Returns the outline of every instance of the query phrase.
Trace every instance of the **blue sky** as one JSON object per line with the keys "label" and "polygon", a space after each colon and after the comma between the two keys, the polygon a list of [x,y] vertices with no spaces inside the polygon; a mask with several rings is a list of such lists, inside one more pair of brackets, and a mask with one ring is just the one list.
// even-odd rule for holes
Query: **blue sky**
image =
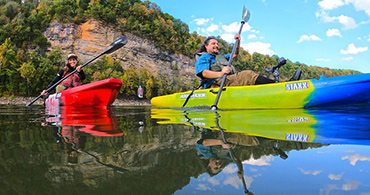
{"label": "blue sky", "polygon": [[357,70],[366,73],[370,73],[370,0],[324,0],[320,1],[308,0],[287,0],[283,1],[269,0],[211,0],[151,0],[161,8],[162,12],[167,13],[189,25],[190,32],[196,31],[203,36],[220,36],[225,40],[233,44],[233,35],[239,31],[243,8],[244,4],[248,8],[251,14],[250,20],[243,26],[241,46],[251,53],[255,52],[287,58],[293,62],[299,62],[309,65],[332,68]]}

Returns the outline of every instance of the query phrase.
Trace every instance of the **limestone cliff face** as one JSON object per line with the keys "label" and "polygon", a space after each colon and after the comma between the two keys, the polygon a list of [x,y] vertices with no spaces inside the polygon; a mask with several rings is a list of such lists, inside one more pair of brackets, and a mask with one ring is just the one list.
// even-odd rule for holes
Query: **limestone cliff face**
{"label": "limestone cliff face", "polygon": [[[53,48],[59,47],[66,57],[70,52],[78,55],[80,62],[84,63],[93,58],[102,52],[115,40],[122,36],[122,33],[111,26],[105,26],[98,21],[91,20],[80,25],[70,24],[61,24],[57,22],[51,23],[45,34]],[[128,43],[124,47],[109,55],[117,59],[121,60],[124,69],[128,67],[141,68],[145,68],[153,74],[157,74],[160,72],[165,75],[173,77],[178,75],[187,77],[189,81],[195,79],[194,59],[192,59],[183,55],[170,55],[165,51],[159,49],[149,40],[144,39],[126,32],[124,34],[128,39]]]}

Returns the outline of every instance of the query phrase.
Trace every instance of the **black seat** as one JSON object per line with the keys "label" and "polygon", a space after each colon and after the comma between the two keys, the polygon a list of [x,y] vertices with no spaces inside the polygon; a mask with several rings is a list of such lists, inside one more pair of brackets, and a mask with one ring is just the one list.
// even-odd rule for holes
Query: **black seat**
{"label": "black seat", "polygon": [[302,71],[299,69],[298,68],[292,77],[289,81],[295,81],[300,80]]}

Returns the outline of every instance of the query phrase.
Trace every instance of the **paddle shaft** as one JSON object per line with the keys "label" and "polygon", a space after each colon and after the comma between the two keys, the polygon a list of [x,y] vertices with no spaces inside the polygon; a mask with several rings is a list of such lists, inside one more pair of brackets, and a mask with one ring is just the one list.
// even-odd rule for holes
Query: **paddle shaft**
{"label": "paddle shaft", "polygon": [[[223,78],[222,79],[222,83],[221,81],[220,87],[217,94],[215,102],[212,106],[211,108],[213,109],[217,109],[217,105],[223,88],[225,83],[227,74],[224,74]],[[240,40],[238,39],[236,39],[235,44],[233,48],[232,52],[229,57],[228,66],[231,67],[232,61],[234,56]],[[239,34],[240,36],[244,23],[245,25],[245,23],[244,19],[241,23],[241,26],[239,30]]]}

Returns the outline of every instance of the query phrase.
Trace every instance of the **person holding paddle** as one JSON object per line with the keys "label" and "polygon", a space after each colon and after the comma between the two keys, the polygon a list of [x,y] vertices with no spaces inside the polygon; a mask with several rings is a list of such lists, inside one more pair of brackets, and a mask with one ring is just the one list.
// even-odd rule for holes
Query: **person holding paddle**
{"label": "person holding paddle", "polygon": [[[216,87],[220,87],[222,81],[222,77],[226,74],[227,75],[224,85],[227,86],[240,86],[262,84],[275,83],[275,81],[258,74],[250,70],[244,70],[236,74],[232,67],[228,66],[228,62],[230,58],[230,54],[223,55],[219,54],[219,47],[218,42],[216,37],[210,35],[204,42],[204,43],[194,55],[196,58],[199,57],[195,63],[196,71],[196,75],[201,78],[204,83],[204,88]],[[236,47],[236,50],[233,56],[234,59],[238,56],[240,45],[240,36],[238,32],[234,38],[239,41]]]}
{"label": "person holding paddle", "polygon": [[[73,87],[81,85],[81,81],[85,79],[87,77],[86,76],[81,66],[76,67],[78,62],[77,59],[78,59],[77,55],[76,55],[72,53],[68,55],[64,68],[60,70],[57,74],[57,75],[49,85],[48,88],[49,88],[59,81],[64,77],[75,70],[76,70],[74,74],[71,75],[67,78],[62,81],[56,88],[56,92],[58,93],[70,87]],[[43,90],[41,93],[42,96],[48,95],[47,91]]]}

